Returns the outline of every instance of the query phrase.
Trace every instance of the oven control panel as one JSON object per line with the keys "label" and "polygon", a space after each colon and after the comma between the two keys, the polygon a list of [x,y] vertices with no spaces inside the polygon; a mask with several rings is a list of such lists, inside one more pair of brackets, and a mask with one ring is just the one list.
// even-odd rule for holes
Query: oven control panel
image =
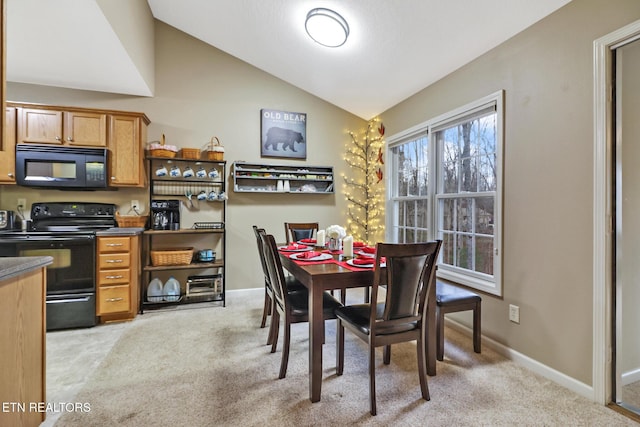
{"label": "oven control panel", "polygon": [[116,209],[115,204],[95,203],[54,202],[48,203],[33,203],[31,209],[31,219],[36,220],[39,218],[62,218],[85,217],[114,217]]}

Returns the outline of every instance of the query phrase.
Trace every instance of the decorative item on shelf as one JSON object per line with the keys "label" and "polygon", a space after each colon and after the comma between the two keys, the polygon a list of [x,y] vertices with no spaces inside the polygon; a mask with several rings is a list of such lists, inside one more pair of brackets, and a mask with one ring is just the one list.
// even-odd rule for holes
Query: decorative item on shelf
{"label": "decorative item on shelf", "polygon": [[217,136],[213,136],[210,141],[207,145],[207,159],[215,161],[223,161],[225,150]]}
{"label": "decorative item on shelf", "polygon": [[164,177],[168,175],[168,171],[166,167],[164,165],[160,165],[156,170],[155,173],[157,177]]}
{"label": "decorative item on shelf", "polygon": [[195,173],[197,178],[206,178],[207,176],[207,171],[202,167],[200,167]]}
{"label": "decorative item on shelf", "polygon": [[190,166],[186,166],[183,172],[183,177],[186,178],[190,178],[194,177],[195,172],[193,170]]}
{"label": "decorative item on shelf", "polygon": [[180,177],[182,174],[180,169],[177,165],[173,165],[175,166],[172,166],[169,172],[169,175],[172,177]]}
{"label": "decorative item on shelf", "polygon": [[171,158],[175,157],[178,151],[177,147],[173,145],[165,145],[165,136],[163,133],[161,141],[154,141],[150,143],[148,148],[149,154],[153,157],[162,157]]}
{"label": "decorative item on shelf", "polygon": [[129,216],[121,215],[117,211],[115,214],[118,227],[123,228],[127,228],[138,227],[145,228],[148,220],[148,215],[133,215]]}
{"label": "decorative item on shelf", "polygon": [[192,159],[196,160],[200,158],[200,149],[194,148],[182,148],[180,151],[180,157],[184,158],[185,159]]}
{"label": "decorative item on shelf", "polygon": [[330,225],[326,230],[326,236],[328,239],[328,249],[332,251],[336,251],[340,250],[341,240],[346,236],[346,232],[345,228],[338,225]]}
{"label": "decorative item on shelf", "polygon": [[189,265],[193,258],[193,247],[188,247],[186,248],[177,248],[157,250],[151,250],[150,253],[153,266],[164,266],[185,265]]}

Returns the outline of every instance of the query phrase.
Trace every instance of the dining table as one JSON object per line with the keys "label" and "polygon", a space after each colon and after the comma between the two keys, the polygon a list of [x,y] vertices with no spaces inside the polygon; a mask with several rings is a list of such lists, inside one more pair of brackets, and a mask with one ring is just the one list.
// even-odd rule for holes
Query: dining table
{"label": "dining table", "polygon": [[[279,250],[282,266],[308,289],[309,331],[309,398],[313,403],[321,400],[322,368],[322,348],[324,339],[323,300],[323,292],[333,290],[339,290],[343,292],[347,289],[371,286],[374,278],[373,268],[361,268],[347,264],[348,258],[344,257],[340,251],[330,252],[326,250],[321,252],[332,254],[331,259],[318,262],[302,261],[295,260],[291,256],[294,252]],[[427,299],[427,338],[425,343],[427,355],[427,374],[431,376],[436,375],[436,312],[435,285],[430,287],[430,294]]]}

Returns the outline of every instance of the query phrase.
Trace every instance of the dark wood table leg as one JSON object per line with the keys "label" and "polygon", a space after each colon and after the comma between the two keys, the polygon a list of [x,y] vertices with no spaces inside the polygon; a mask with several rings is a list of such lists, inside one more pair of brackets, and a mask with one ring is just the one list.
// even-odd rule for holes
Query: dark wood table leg
{"label": "dark wood table leg", "polygon": [[322,367],[322,349],[324,328],[322,299],[323,291],[321,287],[312,285],[309,290],[309,335],[310,339],[309,348],[309,389],[311,402],[316,402],[320,401],[321,395]]}

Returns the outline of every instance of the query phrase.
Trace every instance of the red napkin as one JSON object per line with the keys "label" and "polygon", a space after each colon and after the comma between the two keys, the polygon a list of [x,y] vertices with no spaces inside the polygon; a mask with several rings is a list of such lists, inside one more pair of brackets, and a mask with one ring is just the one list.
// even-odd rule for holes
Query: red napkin
{"label": "red napkin", "polygon": [[352,260],[352,263],[355,265],[371,265],[373,264],[375,260],[373,258],[369,257],[357,257]]}
{"label": "red napkin", "polygon": [[353,242],[353,247],[356,248],[362,248],[366,246],[364,242],[356,241]]}
{"label": "red napkin", "polygon": [[296,259],[308,259],[316,257],[321,255],[321,253],[319,252],[312,251],[308,251],[298,254],[296,257]]}
{"label": "red napkin", "polygon": [[362,248],[362,250],[363,252],[371,254],[375,254],[376,250],[375,247],[370,247],[366,246]]}
{"label": "red napkin", "polygon": [[307,247],[306,245],[298,244],[294,243],[294,244],[287,245],[285,249],[288,250],[293,250],[306,249]]}
{"label": "red napkin", "polygon": [[303,239],[299,240],[304,243],[315,244],[317,242],[316,239],[307,238],[303,238]]}

